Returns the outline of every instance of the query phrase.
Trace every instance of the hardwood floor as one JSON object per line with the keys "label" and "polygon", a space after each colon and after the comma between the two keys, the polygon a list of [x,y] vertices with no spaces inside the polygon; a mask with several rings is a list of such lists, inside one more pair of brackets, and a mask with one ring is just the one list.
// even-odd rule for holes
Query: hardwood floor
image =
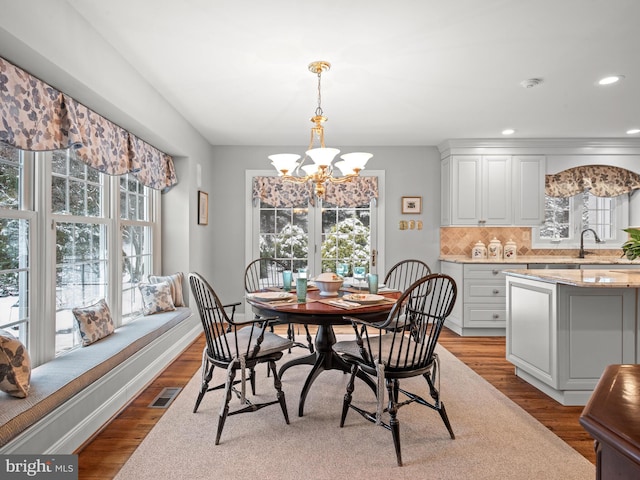
{"label": "hardwood floor", "polygon": [[[590,461],[595,464],[595,456],[592,439],[580,425],[578,419],[584,407],[564,407],[514,375],[514,366],[505,360],[505,337],[461,337],[444,328],[439,341],[443,346]],[[205,338],[201,336],[126,408],[91,441],[79,450],[79,479],[112,479],[166,410],[147,407],[164,387],[184,387],[199,368]],[[350,333],[350,327],[345,327],[344,333]]]}

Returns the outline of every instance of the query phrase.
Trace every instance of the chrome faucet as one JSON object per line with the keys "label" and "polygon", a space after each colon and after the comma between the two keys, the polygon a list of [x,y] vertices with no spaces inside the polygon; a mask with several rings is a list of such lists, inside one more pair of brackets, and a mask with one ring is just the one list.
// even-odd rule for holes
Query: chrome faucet
{"label": "chrome faucet", "polygon": [[584,247],[584,234],[589,231],[592,232],[595,238],[595,242],[597,243],[601,243],[601,239],[598,236],[595,230],[591,228],[586,228],[588,229],[584,229],[581,233],[580,244],[580,248],[578,258],[585,258],[585,254],[588,254],[592,252],[585,252]]}

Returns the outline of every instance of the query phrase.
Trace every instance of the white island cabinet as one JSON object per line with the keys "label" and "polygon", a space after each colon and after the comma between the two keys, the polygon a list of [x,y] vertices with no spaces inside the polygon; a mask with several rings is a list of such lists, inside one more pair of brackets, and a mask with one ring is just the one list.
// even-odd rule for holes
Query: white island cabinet
{"label": "white island cabinet", "polygon": [[607,365],[638,363],[638,290],[640,286],[640,270],[590,270],[506,270],[506,358],[515,365],[517,375],[564,405],[585,405]]}

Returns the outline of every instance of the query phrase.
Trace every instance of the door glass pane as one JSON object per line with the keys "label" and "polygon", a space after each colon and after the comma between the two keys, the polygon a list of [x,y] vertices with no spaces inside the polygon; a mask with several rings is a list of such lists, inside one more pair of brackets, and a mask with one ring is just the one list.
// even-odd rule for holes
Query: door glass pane
{"label": "door glass pane", "polygon": [[277,208],[262,204],[260,208],[260,219],[259,246],[261,258],[271,257],[282,261],[294,270],[308,265],[309,250],[309,231],[308,208]]}
{"label": "door glass pane", "polygon": [[348,265],[346,276],[352,276],[353,266],[365,266],[368,272],[371,258],[371,204],[361,205],[354,208],[345,208],[323,203],[322,214],[322,238],[321,249],[322,271],[329,271],[336,272],[337,263],[343,263]]}

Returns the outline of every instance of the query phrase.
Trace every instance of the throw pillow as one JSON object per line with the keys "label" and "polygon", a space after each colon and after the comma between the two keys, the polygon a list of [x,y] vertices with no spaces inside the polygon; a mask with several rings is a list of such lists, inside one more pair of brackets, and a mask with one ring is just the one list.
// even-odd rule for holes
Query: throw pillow
{"label": "throw pillow", "polygon": [[183,290],[182,286],[184,275],[181,271],[180,272],[165,276],[159,276],[149,275],[148,280],[150,284],[166,282],[170,284],[171,290],[171,294],[174,306],[179,307],[185,306],[183,296]]}
{"label": "throw pillow", "polygon": [[0,390],[5,392],[10,395],[19,398],[23,398],[27,397],[30,386],[31,366],[31,362],[29,354],[22,342],[5,330],[0,330]]}
{"label": "throw pillow", "polygon": [[85,307],[73,308],[72,311],[78,325],[83,346],[87,346],[113,333],[114,326],[109,307],[103,298],[95,304]]}
{"label": "throw pillow", "polygon": [[143,304],[143,315],[150,315],[162,312],[175,310],[175,305],[174,305],[171,293],[171,285],[167,282],[160,282],[162,283],[143,284],[139,284],[139,289],[141,293]]}

